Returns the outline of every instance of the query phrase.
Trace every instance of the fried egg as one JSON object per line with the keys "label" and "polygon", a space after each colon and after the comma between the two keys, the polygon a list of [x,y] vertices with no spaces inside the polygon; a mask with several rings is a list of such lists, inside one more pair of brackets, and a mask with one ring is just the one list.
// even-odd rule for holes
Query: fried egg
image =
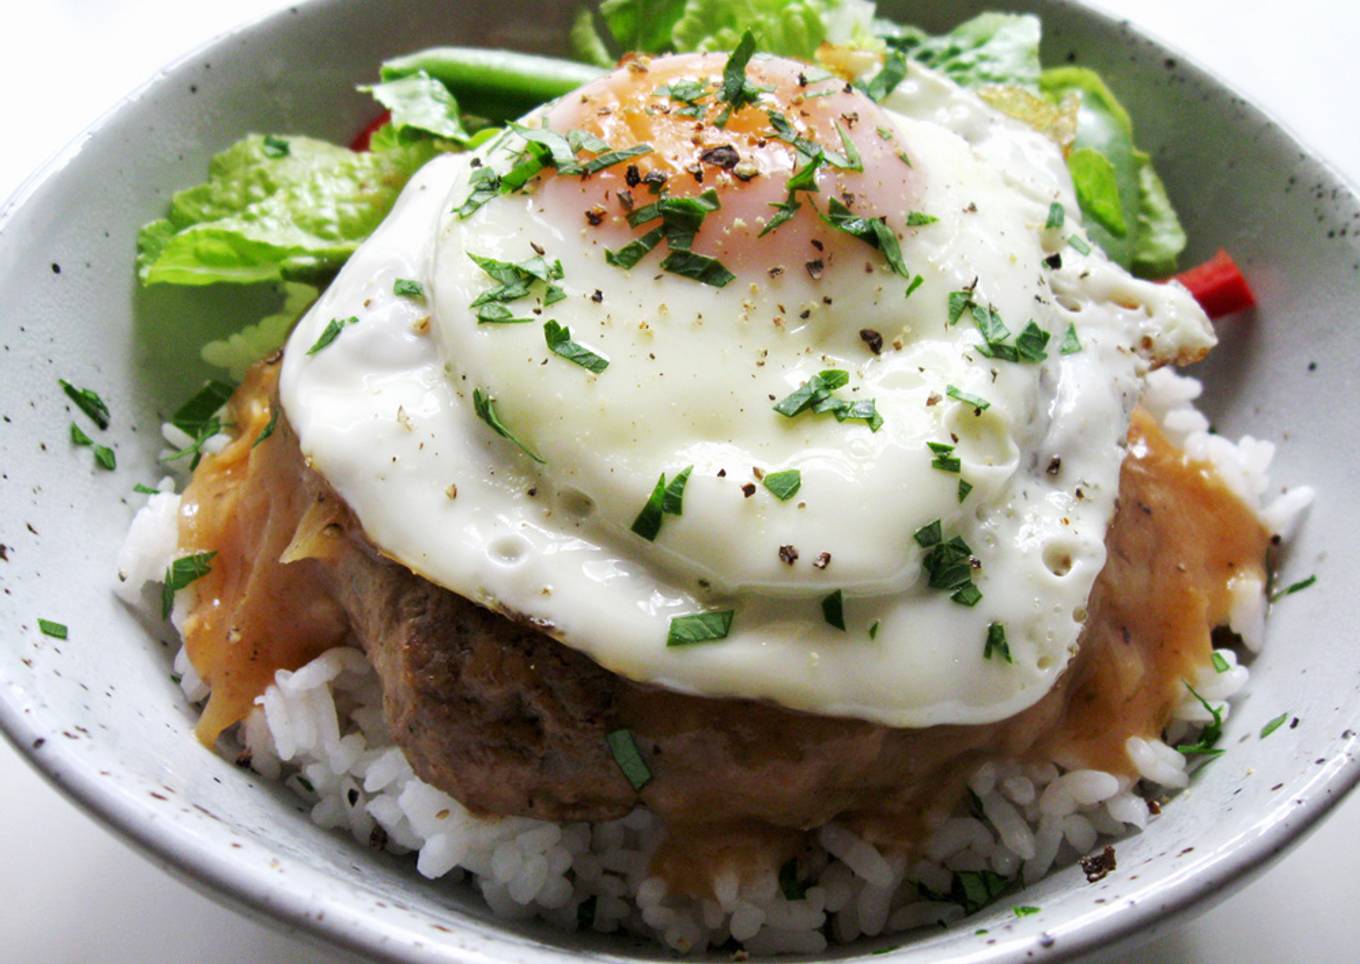
{"label": "fried egg", "polygon": [[1125,434],[1144,374],[1159,362],[1199,358],[1214,342],[1209,322],[1181,286],[1137,281],[1086,242],[1060,148],[941,77],[918,67],[880,104],[839,78],[789,60],[756,56],[734,104],[723,99],[726,55],[683,55],[630,63],[550,105],[473,151],[436,158],[412,179],[391,214],[294,330],[285,356],[281,398],[308,460],[347,501],[376,549],[437,584],[539,628],[622,676],[692,694],[766,700],[796,709],[905,727],[993,722],[1022,711],[1048,691],[1075,652],[1116,500]]}

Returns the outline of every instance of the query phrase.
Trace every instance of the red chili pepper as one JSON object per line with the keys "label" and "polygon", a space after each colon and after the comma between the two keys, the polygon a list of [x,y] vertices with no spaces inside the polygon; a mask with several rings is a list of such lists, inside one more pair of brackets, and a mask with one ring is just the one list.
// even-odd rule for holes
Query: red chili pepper
{"label": "red chili pepper", "polygon": [[390,112],[385,111],[363,128],[350,144],[350,149],[357,152],[365,152],[369,150],[372,135],[380,128],[390,120]]}
{"label": "red chili pepper", "polygon": [[1211,259],[1176,276],[1177,280],[1186,287],[1211,319],[1216,319],[1252,307],[1256,300],[1245,278],[1237,265],[1224,249],[1220,249]]}

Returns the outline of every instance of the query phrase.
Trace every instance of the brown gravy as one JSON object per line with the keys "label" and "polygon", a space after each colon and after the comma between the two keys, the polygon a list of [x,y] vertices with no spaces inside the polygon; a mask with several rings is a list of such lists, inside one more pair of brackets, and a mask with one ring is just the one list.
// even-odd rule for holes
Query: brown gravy
{"label": "brown gravy", "polygon": [[296,669],[347,639],[348,625],[344,613],[328,594],[319,561],[305,558],[285,564],[280,559],[294,542],[314,498],[307,486],[299,485],[295,442],[291,451],[282,437],[254,444],[270,421],[280,363],[275,359],[255,365],[229,403],[228,419],[238,433],[234,441],[218,454],[205,455],[182,499],[179,523],[179,545],[187,551],[217,551],[210,572],[195,582],[196,600],[184,627],[185,644],[192,663],[212,693],[195,730],[200,740],[211,746],[222,731],[243,719],[279,669]]}

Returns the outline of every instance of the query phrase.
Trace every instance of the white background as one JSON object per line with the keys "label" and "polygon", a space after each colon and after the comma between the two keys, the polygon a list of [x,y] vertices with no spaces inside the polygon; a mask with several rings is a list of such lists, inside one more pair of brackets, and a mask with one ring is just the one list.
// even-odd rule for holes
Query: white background
{"label": "white background", "polygon": [[[0,959],[37,962],[116,961],[286,962],[316,959],[316,948],[230,912],[178,883],[121,844],[44,783],[0,740],[0,823],[6,838],[0,881]],[[285,5],[281,0],[120,0],[40,0],[24,4],[9,0],[0,5],[0,90],[5,91],[0,149],[0,199],[9,194],[51,154],[163,63],[225,29]],[[1308,144],[1360,184],[1360,125],[1354,105],[1360,82],[1360,4],[1307,0],[1269,6],[1226,0],[1104,0],[1096,5],[1127,17],[1201,62],[1290,126]],[[1126,960],[1269,961],[1349,961],[1360,957],[1360,798],[1344,803],[1320,830],[1265,876],[1212,911],[1132,954]]]}

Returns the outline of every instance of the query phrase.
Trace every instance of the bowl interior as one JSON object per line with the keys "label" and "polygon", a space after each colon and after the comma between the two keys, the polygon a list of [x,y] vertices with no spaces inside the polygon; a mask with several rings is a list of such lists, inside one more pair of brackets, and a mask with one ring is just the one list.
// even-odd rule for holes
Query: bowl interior
{"label": "bowl interior", "polygon": [[[440,42],[557,51],[563,47],[571,5],[505,0],[493,6],[414,0],[378,5],[352,0],[318,0],[222,38],[168,68],[73,144],[0,212],[0,579],[0,718],[9,736],[55,781],[111,825],[185,874],[235,901],[383,956],[539,960],[568,950],[591,956],[670,958],[651,945],[497,921],[465,885],[424,882],[409,865],[315,827],[290,793],[204,750],[191,737],[194,714],[169,676],[176,643],[152,599],[138,611],[119,604],[110,591],[119,543],[140,500],[131,486],[157,480],[158,425],[210,373],[196,360],[199,345],[261,315],[271,296],[256,290],[139,290],[132,271],[137,227],[162,214],[169,193],[202,180],[209,157],[248,130],[297,132],[344,142],[375,113],[367,97],[352,91],[387,56]],[[1252,279],[1261,305],[1219,326],[1222,345],[1197,374],[1207,380],[1206,408],[1224,435],[1252,434],[1277,442],[1276,482],[1315,484],[1320,500],[1284,562],[1286,579],[1319,572],[1317,587],[1278,605],[1248,693],[1228,723],[1225,756],[1206,769],[1147,831],[1118,844],[1119,871],[1090,885],[1075,867],[1055,874],[1025,894],[1043,912],[1018,921],[1001,905],[950,931],[831,949],[841,957],[902,943],[901,956],[953,954],[1003,958],[1092,947],[1135,932],[1148,938],[1173,912],[1224,889],[1286,846],[1355,782],[1352,698],[1360,685],[1360,658],[1350,644],[1342,587],[1354,584],[1360,553],[1344,533],[1357,513],[1356,450],[1333,442],[1357,434],[1348,376],[1360,359],[1360,334],[1352,320],[1360,258],[1360,203],[1350,188],[1268,119],[1179,57],[1128,28],[1065,2],[1012,4],[1044,15],[1046,62],[1096,66],[1129,107],[1143,145],[1152,151],[1192,239],[1187,264],[1227,247]],[[97,440],[117,449],[118,471],[100,472],[66,441],[70,412],[56,379],[96,388],[113,409],[113,426]],[[990,4],[884,2],[882,13],[939,30]],[[38,616],[70,625],[67,641],[40,635]],[[1283,711],[1298,719],[1262,741],[1259,727]]]}

